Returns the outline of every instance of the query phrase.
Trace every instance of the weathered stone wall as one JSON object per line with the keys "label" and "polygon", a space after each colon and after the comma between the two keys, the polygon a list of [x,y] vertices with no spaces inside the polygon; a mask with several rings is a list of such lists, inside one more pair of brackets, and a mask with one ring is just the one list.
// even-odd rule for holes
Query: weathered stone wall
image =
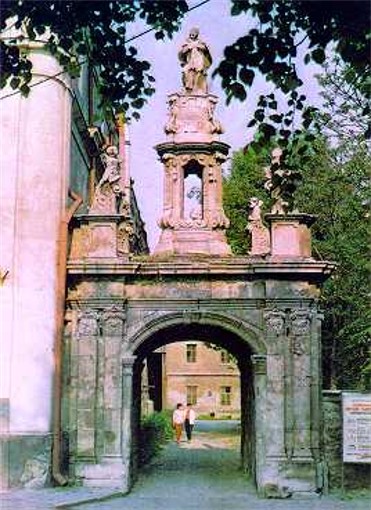
{"label": "weathered stone wall", "polygon": [[342,446],[343,442],[342,431],[342,400],[341,391],[323,391],[323,424],[324,456],[326,464],[327,476],[327,485],[329,491],[343,488],[345,490],[363,488],[369,488],[371,479],[371,466],[366,464],[351,464],[343,463],[342,458]]}
{"label": "weathered stone wall", "polygon": [[51,435],[33,434],[24,435],[8,434],[4,434],[0,436],[0,491],[21,486],[31,489],[35,489],[44,487],[50,479],[50,459]]}
{"label": "weathered stone wall", "polygon": [[[116,264],[105,262],[70,260],[68,305],[72,328],[70,359],[71,365],[69,419],[71,472],[90,485],[114,484],[128,490],[133,474],[135,435],[138,419],[136,402],[140,402],[140,381],[135,375],[146,357],[160,347],[177,340],[214,341],[237,357],[243,381],[242,438],[244,467],[253,472],[255,467],[259,493],[269,497],[287,497],[296,493],[316,493],[322,486],[322,468],[320,450],[320,389],[319,347],[321,318],[316,308],[318,274],[327,269],[322,263],[290,261],[288,265],[267,261],[256,264],[247,259],[162,259],[136,258]],[[295,280],[285,277],[280,271],[295,272]],[[107,329],[106,320],[109,316],[113,322]]]}

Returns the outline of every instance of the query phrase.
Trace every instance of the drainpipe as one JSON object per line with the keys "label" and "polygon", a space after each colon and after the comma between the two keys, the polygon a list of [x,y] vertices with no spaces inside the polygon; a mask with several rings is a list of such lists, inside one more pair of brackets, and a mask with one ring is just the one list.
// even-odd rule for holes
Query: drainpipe
{"label": "drainpipe", "polygon": [[61,406],[63,375],[62,370],[64,321],[66,286],[67,264],[67,252],[68,228],[71,218],[83,202],[83,198],[69,189],[68,195],[73,201],[64,213],[60,224],[58,240],[57,271],[56,294],[57,299],[56,310],[56,324],[54,348],[54,375],[53,408],[53,434],[52,457],[52,479],[59,485],[63,486],[68,483],[68,479],[60,473],[61,455]]}

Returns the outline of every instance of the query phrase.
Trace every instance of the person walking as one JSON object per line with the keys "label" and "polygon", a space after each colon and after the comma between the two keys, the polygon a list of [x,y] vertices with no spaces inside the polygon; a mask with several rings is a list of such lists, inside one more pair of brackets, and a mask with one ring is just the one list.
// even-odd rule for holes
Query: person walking
{"label": "person walking", "polygon": [[186,410],[185,413],[185,420],[184,422],[185,430],[188,442],[190,442],[192,438],[192,434],[195,422],[196,415],[194,410],[193,409],[191,404],[187,404]]}
{"label": "person walking", "polygon": [[183,429],[184,419],[185,415],[184,414],[184,409],[182,404],[178,403],[176,408],[173,413],[172,420],[173,428],[175,429],[175,433],[176,439],[177,444],[180,444],[180,441]]}

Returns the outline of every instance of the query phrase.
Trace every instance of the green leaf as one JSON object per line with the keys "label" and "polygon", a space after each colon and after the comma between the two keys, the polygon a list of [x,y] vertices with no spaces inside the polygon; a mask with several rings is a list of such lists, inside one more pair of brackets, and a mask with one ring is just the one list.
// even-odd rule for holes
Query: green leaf
{"label": "green leaf", "polygon": [[242,68],[239,73],[239,78],[240,76],[241,81],[250,86],[251,86],[254,80],[255,75],[254,71],[250,69]]}
{"label": "green leaf", "polygon": [[21,81],[20,78],[16,77],[13,77],[10,81],[10,87],[13,89],[17,89]]}
{"label": "green leaf", "polygon": [[326,56],[324,50],[321,48],[316,48],[316,49],[312,51],[311,56],[314,62],[315,62],[318,64],[324,64],[322,63],[326,60]]}

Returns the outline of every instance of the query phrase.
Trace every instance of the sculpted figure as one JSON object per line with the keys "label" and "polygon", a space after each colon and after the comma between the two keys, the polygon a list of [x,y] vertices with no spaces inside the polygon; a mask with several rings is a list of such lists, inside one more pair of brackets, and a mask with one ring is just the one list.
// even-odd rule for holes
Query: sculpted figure
{"label": "sculpted figure", "polygon": [[199,94],[203,94],[207,93],[207,69],[211,66],[212,60],[209,50],[206,44],[199,39],[199,31],[197,27],[190,30],[189,36],[181,48],[178,55],[181,65],[183,69],[182,78],[184,88],[187,93]]}
{"label": "sculpted figure", "polygon": [[93,201],[91,206],[88,212],[95,213],[101,213],[112,214],[117,213],[119,199],[121,191],[120,183],[119,183],[121,176],[121,159],[118,154],[118,149],[114,146],[109,146],[102,158],[105,164],[105,170],[96,188]]}
{"label": "sculpted figure", "polygon": [[216,105],[214,102],[210,102],[208,110],[208,119],[211,133],[219,134],[223,134],[223,129],[221,123],[217,120],[214,118],[214,114]]}
{"label": "sculpted figure", "polygon": [[168,121],[164,129],[166,134],[175,133],[178,131],[178,110],[179,110],[176,97],[169,100],[168,109]]}
{"label": "sculpted figure", "polygon": [[103,157],[106,167],[105,171],[98,185],[98,187],[103,185],[106,182],[113,183],[120,179],[120,173],[121,159],[119,158],[118,151],[117,147],[113,146],[107,146],[106,153]]}
{"label": "sculpted figure", "polygon": [[263,224],[262,217],[261,207],[263,203],[260,199],[256,197],[252,197],[249,202],[249,209],[248,224],[247,228],[251,235],[251,246],[250,255],[260,255],[258,256],[266,255],[270,253],[270,237],[268,228]]}

